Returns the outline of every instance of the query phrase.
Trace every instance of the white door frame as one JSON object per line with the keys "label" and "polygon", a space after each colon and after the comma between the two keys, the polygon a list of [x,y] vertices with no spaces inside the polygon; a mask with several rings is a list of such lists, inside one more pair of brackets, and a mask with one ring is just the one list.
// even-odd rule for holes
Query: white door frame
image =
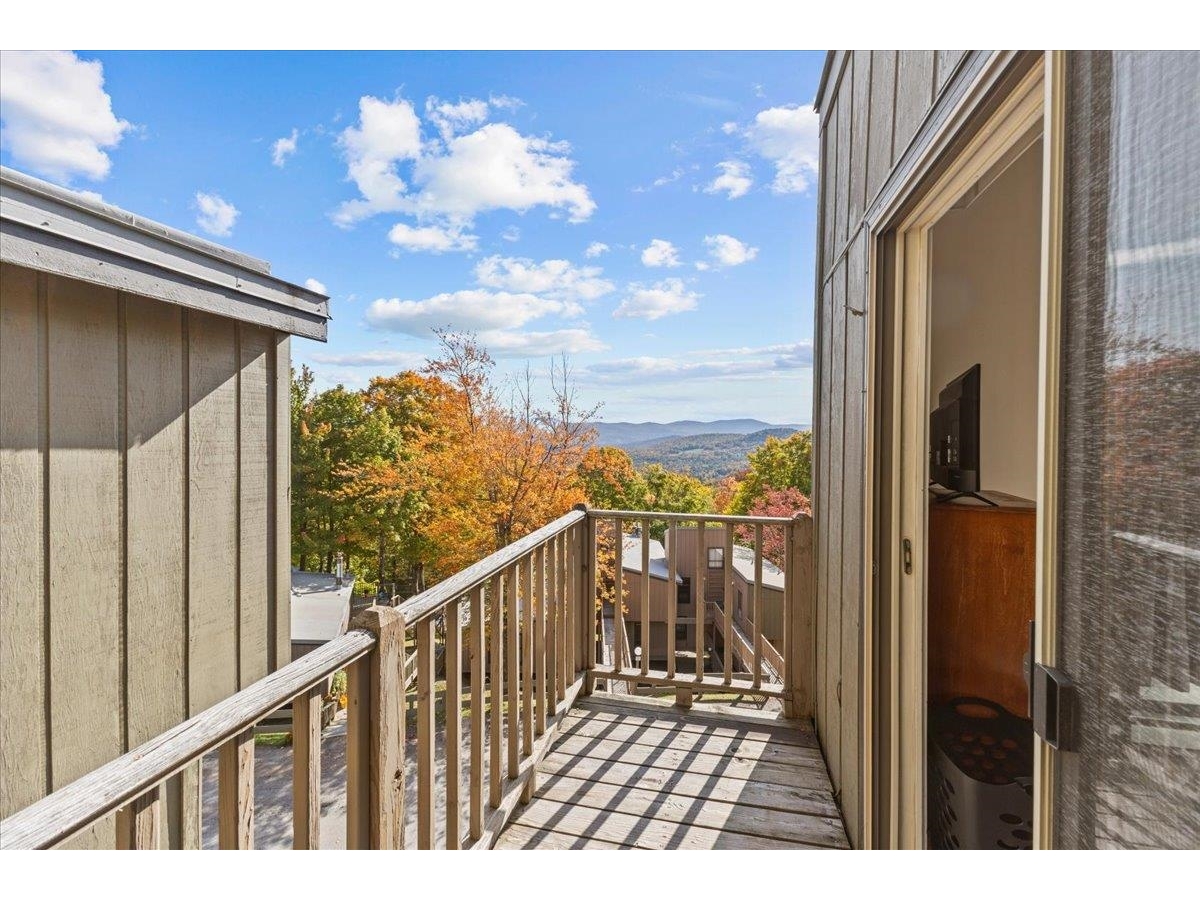
{"label": "white door frame", "polygon": [[[904,567],[903,540],[911,541],[911,569],[892,581],[890,601],[893,625],[891,637],[893,667],[891,696],[875,698],[875,703],[889,703],[892,728],[889,760],[875,760],[875,767],[889,765],[894,809],[893,847],[918,848],[925,846],[926,796],[926,716],[926,602],[928,394],[929,345],[930,231],[960,197],[1035,127],[1045,128],[1046,65],[1043,59],[1005,96],[992,116],[964,148],[952,166],[921,199],[896,229],[895,331],[890,337],[897,349],[892,380],[895,396],[879,400],[892,402],[899,414],[895,424],[899,452],[895,455],[891,475],[893,521],[877,523],[891,544],[898,565]],[[1039,536],[1045,508],[1044,482],[1054,466],[1044,439],[1039,445]],[[1047,277],[1043,258],[1043,356],[1040,392],[1047,390],[1045,314]],[[1039,572],[1043,571],[1042,549],[1039,545]],[[1043,416],[1049,415],[1042,402]]]}

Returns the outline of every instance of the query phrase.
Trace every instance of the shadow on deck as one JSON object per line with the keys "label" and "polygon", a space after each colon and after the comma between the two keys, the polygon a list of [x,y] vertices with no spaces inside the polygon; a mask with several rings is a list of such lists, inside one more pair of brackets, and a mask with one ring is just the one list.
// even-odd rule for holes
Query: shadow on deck
{"label": "shadow on deck", "polygon": [[846,832],[833,798],[828,773],[810,724],[793,722],[764,713],[724,708],[684,710],[649,698],[592,695],[577,701],[552,748],[538,769],[536,792],[528,805],[520,807],[495,844],[495,849],[847,849]]}

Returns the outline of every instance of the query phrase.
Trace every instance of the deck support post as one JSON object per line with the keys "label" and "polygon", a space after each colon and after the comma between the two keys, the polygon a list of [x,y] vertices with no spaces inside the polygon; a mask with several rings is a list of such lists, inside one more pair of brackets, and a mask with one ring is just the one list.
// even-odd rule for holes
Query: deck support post
{"label": "deck support post", "polygon": [[681,708],[688,709],[692,707],[693,693],[692,689],[688,687],[677,687],[675,693],[675,705]]}
{"label": "deck support post", "polygon": [[347,779],[347,847],[353,849],[404,849],[404,802],[405,692],[401,661],[404,657],[405,619],[400,610],[390,607],[372,606],[358,613],[350,627],[368,630],[377,637],[373,651],[350,667],[348,680]]}

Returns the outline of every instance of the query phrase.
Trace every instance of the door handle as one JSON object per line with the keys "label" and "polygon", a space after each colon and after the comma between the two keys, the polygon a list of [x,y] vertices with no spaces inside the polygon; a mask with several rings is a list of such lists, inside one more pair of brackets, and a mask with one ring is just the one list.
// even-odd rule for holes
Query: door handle
{"label": "door handle", "polygon": [[1078,694],[1074,681],[1061,670],[1038,663],[1032,666],[1031,701],[1034,731],[1053,748],[1060,751],[1071,751],[1076,749],[1078,708]]}

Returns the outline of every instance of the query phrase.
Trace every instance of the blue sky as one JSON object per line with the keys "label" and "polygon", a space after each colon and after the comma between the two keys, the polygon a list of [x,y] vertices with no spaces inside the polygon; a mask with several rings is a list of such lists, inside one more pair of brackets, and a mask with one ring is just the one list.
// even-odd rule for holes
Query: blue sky
{"label": "blue sky", "polygon": [[501,372],[546,371],[551,352],[568,351],[586,404],[604,402],[601,418],[632,420],[752,416],[780,423],[810,421],[817,129],[810,107],[824,57],[818,53],[765,52],[575,53],[125,53],[82,51],[28,56],[3,53],[3,162],[269,260],[278,276],[301,283],[314,278],[331,296],[329,343],[294,342],[293,360],[314,367],[322,384],[363,385],[374,375],[414,366],[432,349],[430,326],[476,330],[497,356]]}

